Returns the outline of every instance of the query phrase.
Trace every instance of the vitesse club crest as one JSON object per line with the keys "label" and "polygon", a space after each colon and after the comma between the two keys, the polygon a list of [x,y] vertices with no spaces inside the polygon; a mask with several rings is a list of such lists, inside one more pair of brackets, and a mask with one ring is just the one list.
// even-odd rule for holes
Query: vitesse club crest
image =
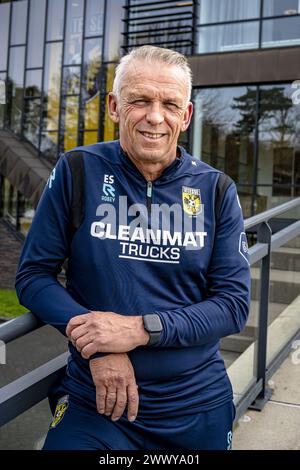
{"label": "vitesse club crest", "polygon": [[197,189],[183,186],[182,189],[182,194],[183,208],[184,212],[191,216],[195,216],[201,213],[202,209],[201,198],[200,189]]}
{"label": "vitesse club crest", "polygon": [[50,425],[50,428],[55,428],[59,423],[62,419],[68,407],[69,403],[69,397],[70,396],[66,395],[59,399],[59,400],[56,407],[53,419]]}

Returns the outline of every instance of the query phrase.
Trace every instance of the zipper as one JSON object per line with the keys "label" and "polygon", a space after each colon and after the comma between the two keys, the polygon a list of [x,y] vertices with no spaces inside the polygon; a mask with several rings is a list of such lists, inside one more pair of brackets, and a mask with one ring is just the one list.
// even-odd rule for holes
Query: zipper
{"label": "zipper", "polygon": [[151,214],[151,210],[152,198],[152,192],[153,186],[152,181],[147,181],[147,202],[148,218]]}

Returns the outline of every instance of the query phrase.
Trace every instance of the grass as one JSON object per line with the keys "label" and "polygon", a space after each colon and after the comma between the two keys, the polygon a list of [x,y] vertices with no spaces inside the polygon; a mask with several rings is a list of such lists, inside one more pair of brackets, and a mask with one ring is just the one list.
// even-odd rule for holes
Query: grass
{"label": "grass", "polygon": [[0,289],[0,317],[10,319],[19,316],[29,310],[20,305],[15,291],[6,289]]}

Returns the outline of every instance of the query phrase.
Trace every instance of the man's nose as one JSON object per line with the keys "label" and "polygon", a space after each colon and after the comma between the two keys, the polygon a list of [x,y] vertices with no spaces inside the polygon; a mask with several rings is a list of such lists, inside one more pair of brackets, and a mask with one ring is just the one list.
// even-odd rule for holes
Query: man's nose
{"label": "man's nose", "polygon": [[154,126],[160,124],[164,121],[164,118],[160,103],[154,102],[149,107],[146,114],[146,119],[148,123]]}

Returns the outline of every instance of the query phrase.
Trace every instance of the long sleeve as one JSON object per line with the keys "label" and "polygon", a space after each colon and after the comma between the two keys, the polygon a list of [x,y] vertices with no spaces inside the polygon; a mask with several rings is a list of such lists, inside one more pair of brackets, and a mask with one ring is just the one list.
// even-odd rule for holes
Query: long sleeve
{"label": "long sleeve", "polygon": [[189,347],[204,344],[241,331],[245,326],[249,312],[250,294],[250,270],[248,260],[248,253],[246,237],[244,230],[242,213],[234,183],[226,191],[221,207],[219,221],[217,225],[212,256],[207,274],[207,297],[201,302],[178,309],[163,311],[154,311],[160,316],[163,326],[163,332],[160,342],[154,347]]}
{"label": "long sleeve", "polygon": [[87,313],[89,309],[75,301],[65,288],[58,282],[57,277],[63,263],[69,253],[69,211],[72,198],[72,180],[70,170],[65,156],[63,154],[51,174],[45,187],[23,247],[16,276],[16,289],[20,304],[25,306],[45,323],[52,325],[65,335],[65,329],[69,320],[76,315]]}

